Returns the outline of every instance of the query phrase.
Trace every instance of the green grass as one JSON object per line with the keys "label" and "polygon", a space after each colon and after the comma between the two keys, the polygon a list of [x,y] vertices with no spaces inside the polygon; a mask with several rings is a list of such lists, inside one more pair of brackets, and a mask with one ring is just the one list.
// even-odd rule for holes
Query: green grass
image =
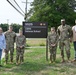
{"label": "green grass", "polygon": [[27,41],[27,45],[32,46],[45,46],[46,44],[46,39],[27,39],[26,43]]}
{"label": "green grass", "polygon": [[[25,60],[24,64],[17,66],[14,62],[14,64],[10,64],[4,65],[5,66],[1,68],[0,66],[0,75],[76,75],[76,63],[71,63],[65,62],[67,63],[61,63],[61,60],[60,51],[58,48],[57,53],[57,58],[56,63],[49,64],[49,61],[46,61],[46,55],[45,57],[46,53],[46,52],[45,48],[33,48],[29,49],[30,48],[26,49],[25,50]],[[72,45],[71,52],[71,61],[74,57],[74,52],[72,44],[71,47]],[[15,57],[16,53],[14,53],[14,61],[15,63]],[[66,60],[66,56],[65,54],[65,58]]]}

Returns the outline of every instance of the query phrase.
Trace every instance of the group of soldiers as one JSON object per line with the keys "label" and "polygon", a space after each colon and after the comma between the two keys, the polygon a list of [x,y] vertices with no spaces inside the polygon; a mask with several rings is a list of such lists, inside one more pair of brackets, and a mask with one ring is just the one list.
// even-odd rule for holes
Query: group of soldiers
{"label": "group of soldiers", "polygon": [[[55,29],[55,27],[51,27],[51,31],[49,35],[48,36],[47,40],[49,43],[50,57],[51,64],[52,63],[56,61],[56,57],[57,47],[59,43],[59,47],[61,52],[62,62],[65,62],[64,55],[64,49],[65,49],[68,61],[70,61],[70,41],[71,43],[73,38],[74,47],[75,51],[75,57],[74,61],[76,61],[76,38],[75,40],[76,36],[76,25],[72,27],[71,26],[66,24],[65,21],[65,19],[61,19],[61,25],[57,28],[57,32]],[[9,52],[10,50],[10,62],[13,63],[14,49],[14,42],[16,42],[16,63],[18,66],[19,63],[23,63],[24,61],[24,50],[26,43],[26,38],[23,34],[23,33],[22,29],[19,29],[19,33],[18,37],[14,31],[13,32],[13,27],[11,26],[9,26],[9,30],[5,32],[6,45],[5,56],[6,65],[8,62]],[[75,22],[76,24],[76,19]]]}
{"label": "group of soldiers", "polygon": [[8,32],[7,30],[5,33],[4,33],[6,41],[6,45],[5,56],[5,61],[7,65],[9,57],[10,54],[10,63],[11,63],[15,62],[13,61],[14,55],[14,42],[16,42],[16,63],[17,65],[24,62],[24,51],[26,39],[24,35],[23,36],[23,32],[22,29],[19,29],[19,35],[15,35],[17,34],[13,31],[13,27],[11,26],[9,26]]}
{"label": "group of soldiers", "polygon": [[[76,31],[73,31],[76,25],[72,27],[71,26],[66,24],[65,21],[65,19],[61,19],[61,25],[57,28],[57,32],[55,29],[55,27],[51,27],[51,31],[49,35],[48,36],[47,40],[49,43],[50,57],[51,64],[52,63],[56,61],[56,57],[57,47],[59,43],[59,47],[61,52],[62,61],[60,62],[65,62],[64,55],[64,49],[65,49],[68,61],[70,61],[70,42],[72,42],[72,39],[73,37],[75,40],[73,40],[74,43],[76,43],[76,38],[76,33],[73,33]],[[76,61],[76,44],[74,44],[75,52],[75,57],[74,61]],[[76,24],[76,19],[75,22]]]}
{"label": "group of soldiers", "polygon": [[[51,31],[47,38],[47,40],[49,43],[50,57],[51,64],[52,63],[56,61],[56,55],[58,43],[59,43],[59,47],[61,51],[62,62],[65,62],[64,55],[64,48],[65,48],[68,61],[70,60],[70,42],[72,42],[72,38],[74,38],[74,42],[73,40],[74,44],[75,54],[75,62],[76,60],[76,38],[75,40],[76,36],[76,26],[74,26],[71,28],[69,24],[68,26],[65,22],[65,19],[61,19],[61,25],[57,28],[57,32],[55,29],[55,27],[51,27]],[[17,34],[13,31],[13,27],[11,26],[9,26],[8,32],[7,30],[5,33],[4,33],[6,41],[6,45],[5,56],[5,61],[7,65],[9,57],[10,54],[10,62],[13,63],[14,61],[13,62],[14,52],[14,42],[16,42],[16,63],[17,65],[24,62],[24,50],[26,43],[26,38],[23,34],[23,33],[22,29],[19,29],[19,35],[15,35]]]}

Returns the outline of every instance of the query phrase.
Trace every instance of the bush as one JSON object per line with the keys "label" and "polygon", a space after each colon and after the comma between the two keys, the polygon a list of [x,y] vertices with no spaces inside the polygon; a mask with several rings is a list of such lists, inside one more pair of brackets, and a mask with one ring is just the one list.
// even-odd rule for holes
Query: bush
{"label": "bush", "polygon": [[45,44],[43,43],[41,43],[40,46],[45,46]]}

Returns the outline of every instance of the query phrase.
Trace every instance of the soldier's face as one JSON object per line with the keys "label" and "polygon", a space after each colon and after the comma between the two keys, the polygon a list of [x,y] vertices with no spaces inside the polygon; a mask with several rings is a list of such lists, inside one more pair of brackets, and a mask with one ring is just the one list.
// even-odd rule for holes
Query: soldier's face
{"label": "soldier's face", "polygon": [[51,32],[54,33],[56,31],[53,29],[51,29]]}
{"label": "soldier's face", "polygon": [[18,34],[23,35],[23,32],[21,31],[18,32],[20,33]]}
{"label": "soldier's face", "polygon": [[65,25],[65,21],[61,21],[61,25]]}
{"label": "soldier's face", "polygon": [[9,30],[12,31],[14,29],[11,27],[9,27]]}
{"label": "soldier's face", "polygon": [[0,29],[0,33],[1,35],[3,31],[1,27]]}

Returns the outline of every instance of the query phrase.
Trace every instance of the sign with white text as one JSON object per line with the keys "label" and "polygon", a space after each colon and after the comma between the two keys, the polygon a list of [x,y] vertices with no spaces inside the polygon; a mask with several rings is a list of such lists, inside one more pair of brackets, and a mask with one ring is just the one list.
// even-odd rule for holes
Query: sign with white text
{"label": "sign with white text", "polygon": [[23,33],[26,37],[27,38],[47,38],[48,32],[48,24],[45,22],[23,22]]}

